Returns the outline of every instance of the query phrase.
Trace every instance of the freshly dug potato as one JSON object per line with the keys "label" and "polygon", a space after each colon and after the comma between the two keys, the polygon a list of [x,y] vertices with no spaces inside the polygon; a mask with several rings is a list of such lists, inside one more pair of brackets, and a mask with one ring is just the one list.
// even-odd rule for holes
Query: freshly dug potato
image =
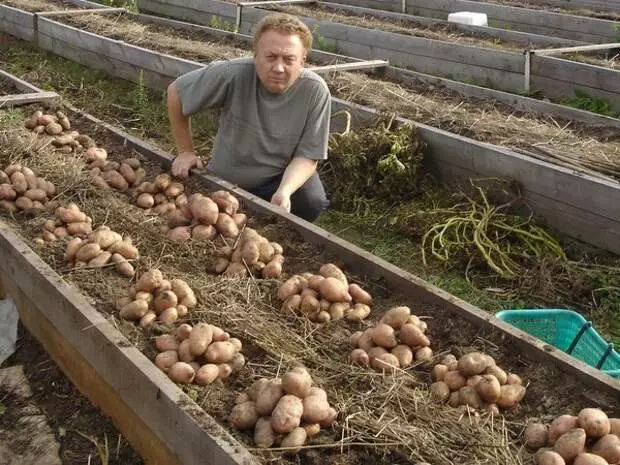
{"label": "freshly dug potato", "polygon": [[391,349],[391,353],[396,356],[399,362],[399,367],[404,368],[408,367],[412,364],[414,356],[412,351],[410,347],[404,344],[400,344]]}
{"label": "freshly dug potato", "polygon": [[375,326],[372,332],[372,338],[374,343],[378,346],[383,347],[387,349],[392,349],[398,345],[398,340],[397,340],[394,328],[384,323],[380,323]]}
{"label": "freshly dug potato", "polygon": [[348,291],[352,298],[354,302],[358,303],[358,302],[372,307],[373,303],[372,296],[358,285],[356,284],[349,284]]}
{"label": "freshly dug potato", "polygon": [[349,321],[361,321],[368,317],[372,309],[367,305],[360,303],[355,303],[347,312],[345,318]]}
{"label": "freshly dug potato", "polygon": [[237,351],[234,345],[227,341],[217,341],[210,344],[205,352],[205,356],[209,363],[218,364],[227,363],[231,361],[234,357]]}
{"label": "freshly dug potato", "polygon": [[465,377],[476,375],[483,373],[488,366],[488,360],[485,355],[479,352],[472,352],[462,356],[458,361],[458,369]]}
{"label": "freshly dug potato", "polygon": [[389,310],[381,317],[380,322],[387,324],[394,328],[395,330],[399,330],[407,321],[411,315],[409,307],[403,306],[399,307],[395,307]]}
{"label": "freshly dug potato", "polygon": [[[136,283],[135,286],[136,291],[140,291],[151,292],[158,288],[162,283],[164,279],[161,271],[155,268],[148,271],[142,274]],[[177,296],[177,297],[181,298],[179,294],[173,287],[173,290]]]}
{"label": "freshly dug potato", "polygon": [[[99,229],[93,233],[90,237],[90,242],[98,244],[102,249],[107,249],[114,244],[118,242],[122,242],[122,236],[114,231],[103,229]],[[116,253],[115,251],[111,250],[112,253]],[[87,222],[82,224],[88,224]]]}
{"label": "freshly dug potato", "polygon": [[195,376],[195,372],[191,365],[187,363],[183,362],[177,362],[168,369],[168,374],[170,378],[174,381],[178,383],[184,383],[188,384],[192,382]]}
{"label": "freshly dug potato", "polygon": [[501,390],[501,386],[499,382],[495,376],[491,375],[483,375],[479,381],[476,385],[475,388],[477,392],[480,396],[483,401],[487,403],[494,403],[498,401],[500,396]]}
{"label": "freshly dug potato", "polygon": [[115,170],[108,171],[104,171],[101,176],[108,185],[113,188],[122,191],[126,190],[129,186],[127,182],[123,176],[119,172]]}
{"label": "freshly dug potato", "polygon": [[163,371],[167,372],[171,366],[179,361],[178,354],[176,350],[170,350],[159,353],[156,357],[155,360],[155,365]]}
{"label": "freshly dug potato", "polygon": [[557,452],[548,450],[538,456],[538,460],[537,465],[566,465],[565,460]]}
{"label": "freshly dug potato", "polygon": [[[188,339],[190,352],[195,356],[199,356],[205,353],[209,345],[211,344],[213,335],[213,330],[211,325],[204,323],[199,323],[194,326]],[[171,292],[170,290],[165,292]]]}
{"label": "freshly dug potato", "polygon": [[359,348],[360,348],[367,352],[375,346],[374,342],[372,338],[372,328],[370,328],[365,331],[361,335],[358,340],[358,344]]}
{"label": "freshly dug potato", "polygon": [[139,207],[146,209],[151,208],[154,206],[155,202],[153,196],[150,194],[145,192],[140,194],[137,198],[136,203]]}
{"label": "freshly dug potato", "polygon": [[308,395],[303,400],[303,411],[302,420],[308,423],[319,423],[327,418],[329,411],[329,404],[326,399],[321,396],[316,396]]}
{"label": "freshly dug potato", "polygon": [[306,432],[308,438],[311,437],[315,436],[319,434],[321,429],[320,424],[316,423],[312,424],[307,424],[302,426],[303,428]]}
{"label": "freshly dug potato", "polygon": [[303,402],[298,396],[286,394],[278,402],[272,413],[271,420],[271,426],[276,433],[288,433],[299,427],[303,413]]}
{"label": "freshly dug potato", "polygon": [[239,230],[232,217],[224,213],[219,213],[215,226],[217,230],[223,237],[232,238],[239,236]]}
{"label": "freshly dug potato", "polygon": [[450,389],[446,383],[442,381],[436,381],[430,385],[430,392],[432,397],[436,400],[441,403],[446,403],[450,397],[451,392]]}
{"label": "freshly dug potato", "polygon": [[510,385],[506,384],[501,386],[500,392],[500,396],[497,402],[497,405],[502,408],[511,408],[515,406],[524,397],[526,390],[522,385]]}
{"label": "freshly dug potato", "polygon": [[7,200],[0,200],[0,211],[15,212],[19,209],[18,208],[15,202]]}
{"label": "freshly dug potato", "polygon": [[302,367],[296,367],[284,374],[282,381],[282,387],[287,394],[294,395],[302,399],[307,395],[312,385],[312,378],[306,369]]}
{"label": "freshly dug potato", "polygon": [[348,292],[346,287],[341,281],[336,278],[331,277],[327,277],[319,284],[319,291],[322,296],[327,300],[331,302],[351,302],[352,299]]}
{"label": "freshly dug potato", "polygon": [[333,407],[329,407],[328,411],[328,415],[325,420],[321,421],[319,424],[321,428],[327,428],[331,426],[334,422],[338,414],[338,413]]}
{"label": "freshly dug potato", "polygon": [[441,364],[436,364],[431,371],[431,379],[435,381],[443,381],[445,375],[448,371],[448,367],[446,365],[439,363]]}
{"label": "freshly dug potato", "polygon": [[158,293],[153,302],[154,310],[156,314],[161,314],[165,310],[171,307],[175,307],[178,303],[177,297],[175,293],[171,291],[164,291],[159,293]]}
{"label": "freshly dug potato", "polygon": [[444,373],[443,380],[449,387],[451,391],[456,391],[466,385],[467,379],[457,370],[448,371]]}
{"label": "freshly dug potato", "polygon": [[496,365],[493,365],[489,366],[485,369],[484,374],[490,374],[496,377],[500,383],[502,385],[507,384],[507,374],[503,369]]}
{"label": "freshly dug potato", "polygon": [[88,264],[90,266],[102,266],[108,263],[112,255],[111,253],[106,251],[102,251],[99,255],[89,261]]}
{"label": "freshly dug potato", "polygon": [[231,216],[235,214],[239,208],[239,200],[230,193],[226,191],[221,190],[215,192],[211,194],[211,198],[217,205],[219,210]]}
{"label": "freshly dug potato", "polygon": [[546,445],[548,441],[548,428],[545,424],[533,422],[528,424],[525,430],[524,435],[524,441],[526,446],[532,449],[538,449]]}
{"label": "freshly dug potato", "polygon": [[193,290],[191,288],[186,282],[180,279],[173,279],[171,282],[172,290],[177,296],[180,304],[185,306],[189,309],[193,308],[197,305],[197,300]]}
{"label": "freshly dug potato", "polygon": [[574,428],[565,433],[558,438],[553,446],[553,450],[556,452],[568,463],[572,462],[576,457],[584,451],[586,440],[586,433],[584,429],[580,428]]}
{"label": "freshly dug potato", "polygon": [[119,254],[115,253],[111,256],[111,261],[115,264],[115,268],[122,276],[129,277],[133,277],[135,273],[133,266],[126,259],[126,258]]}
{"label": "freshly dug potato", "polygon": [[610,433],[610,428],[611,428],[609,420],[606,414],[601,409],[595,408],[583,408],[578,415],[578,426],[584,429],[588,437],[598,438]]}
{"label": "freshly dug potato", "polygon": [[615,435],[620,436],[620,418],[611,418],[609,419],[610,423],[610,433]]}
{"label": "freshly dug potato", "polygon": [[17,195],[16,191],[13,188],[11,184],[5,183],[0,185],[0,200],[7,200],[11,201],[16,199]]}
{"label": "freshly dug potato", "polygon": [[258,415],[256,411],[254,402],[248,401],[243,403],[235,405],[231,412],[229,419],[230,422],[233,427],[238,430],[245,430],[254,428],[258,420]]}
{"label": "freshly dug potato", "polygon": [[134,300],[122,308],[119,314],[121,318],[132,321],[138,320],[142,318],[148,311],[148,302],[141,300]]}
{"label": "freshly dug potato", "polygon": [[276,260],[272,260],[263,268],[262,273],[263,277],[269,279],[275,279],[280,277],[282,273],[282,263]]}
{"label": "freshly dug potato", "polygon": [[99,255],[102,250],[99,244],[93,243],[83,244],[77,251],[75,255],[76,260],[84,262],[88,262],[94,258]]}
{"label": "freshly dug potato", "polygon": [[430,345],[430,341],[426,335],[416,326],[412,324],[404,324],[400,329],[399,337],[401,342],[411,347],[426,347]]}
{"label": "freshly dug potato", "polygon": [[346,290],[349,285],[346,276],[340,268],[334,264],[330,263],[321,266],[318,273],[326,278],[332,277],[340,281],[344,286]]}
{"label": "freshly dug potato", "polygon": [[399,362],[397,357],[391,353],[387,352],[378,355],[371,359],[371,367],[379,372],[383,371],[388,374],[396,371],[399,367]]}
{"label": "freshly dug potato", "polygon": [[548,443],[552,446],[559,437],[567,432],[572,429],[577,428],[578,424],[578,419],[576,416],[568,415],[561,415],[553,420],[549,426],[548,437]]}
{"label": "freshly dug potato", "polygon": [[598,455],[593,454],[589,453],[581,453],[574,459],[573,465],[608,465],[608,462],[603,458]]}
{"label": "freshly dug potato", "polygon": [[620,464],[620,437],[610,433],[600,438],[593,446],[591,452],[605,459],[610,464]]}
{"label": "freshly dug potato", "polygon": [[281,444],[281,447],[286,448],[293,448],[293,449],[286,451],[293,454],[299,452],[300,449],[304,444],[307,438],[307,434],[305,429],[301,427],[297,427],[284,437]]}
{"label": "freshly dug potato", "polygon": [[174,335],[169,334],[166,334],[155,337],[155,343],[156,349],[161,352],[173,350],[177,350],[179,346],[179,343]]}
{"label": "freshly dug potato", "polygon": [[262,448],[270,448],[275,442],[275,434],[271,426],[271,421],[269,417],[260,417],[256,423],[254,433],[254,441],[257,447]]}
{"label": "freshly dug potato", "polygon": [[192,228],[191,235],[192,239],[199,240],[214,240],[217,234],[217,230],[211,225],[197,225]]}
{"label": "freshly dug potato", "polygon": [[483,402],[479,396],[475,388],[469,386],[465,386],[459,389],[459,405],[467,405],[473,408],[478,409],[482,408]]}
{"label": "freshly dug potato", "polygon": [[364,366],[369,366],[369,356],[363,349],[357,348],[352,351],[350,355],[350,359],[352,363]]}
{"label": "freshly dug potato", "polygon": [[522,378],[517,375],[513,373],[509,373],[507,376],[506,381],[507,384],[522,384]]}

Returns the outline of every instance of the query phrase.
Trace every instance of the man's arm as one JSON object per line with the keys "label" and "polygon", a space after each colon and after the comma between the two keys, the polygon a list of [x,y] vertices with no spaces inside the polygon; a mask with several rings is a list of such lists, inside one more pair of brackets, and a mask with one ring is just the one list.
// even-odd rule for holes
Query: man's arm
{"label": "man's arm", "polygon": [[282,207],[290,212],[291,205],[290,198],[293,193],[298,189],[315,173],[317,166],[317,160],[300,157],[294,157],[286,168],[281,182],[279,187],[272,197],[271,202]]}
{"label": "man's arm", "polygon": [[186,178],[191,168],[195,166],[202,169],[202,163],[194,151],[191,133],[190,122],[190,117],[184,116],[181,103],[174,81],[168,86],[167,93],[167,99],[168,113],[173,135],[176,143],[178,154],[172,165],[172,174],[179,177]]}

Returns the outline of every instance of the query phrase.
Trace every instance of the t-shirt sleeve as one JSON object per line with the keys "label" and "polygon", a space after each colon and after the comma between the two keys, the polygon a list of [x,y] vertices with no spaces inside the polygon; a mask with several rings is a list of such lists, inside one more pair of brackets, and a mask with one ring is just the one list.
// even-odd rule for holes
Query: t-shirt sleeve
{"label": "t-shirt sleeve", "polygon": [[186,117],[193,114],[203,109],[211,109],[220,108],[225,105],[234,77],[230,63],[223,61],[215,61],[204,67],[185,74],[176,79],[175,84],[181,103],[183,113]]}
{"label": "t-shirt sleeve", "polygon": [[317,90],[314,96],[306,123],[299,143],[294,153],[294,157],[301,157],[316,160],[322,160],[327,159],[331,110],[331,98],[329,90],[325,84],[317,85]]}

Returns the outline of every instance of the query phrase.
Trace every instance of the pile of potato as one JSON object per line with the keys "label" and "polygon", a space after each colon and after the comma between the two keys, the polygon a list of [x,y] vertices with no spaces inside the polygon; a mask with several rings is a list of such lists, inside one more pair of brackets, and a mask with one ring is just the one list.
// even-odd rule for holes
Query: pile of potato
{"label": "pile of potato", "polygon": [[[330,427],[337,416],[336,410],[328,404],[326,391],[312,385],[312,378],[304,367],[296,367],[284,374],[282,378],[267,379],[263,378],[253,383],[249,389],[239,395],[229,417],[230,424],[237,430],[254,430],[254,442],[258,448],[269,448],[274,445],[286,448],[296,448],[304,445],[307,438],[317,435],[322,428]],[[292,449],[288,451],[295,454],[298,450]]]}
{"label": "pile of potato", "polygon": [[91,168],[90,172],[93,177],[92,181],[96,186],[104,188],[112,188],[116,190],[123,191],[141,184],[146,174],[144,168],[142,168],[140,160],[136,158],[125,158],[120,163],[115,161],[108,161],[104,158],[102,159],[105,150],[97,147],[86,150],[84,154],[86,161],[91,164]]}
{"label": "pile of potato", "polygon": [[239,234],[240,229],[244,226],[247,219],[246,214],[238,213],[239,203],[236,197],[225,191],[216,191],[210,197],[199,193],[192,194],[188,197],[186,202],[181,201],[179,207],[168,213],[167,225],[164,229],[168,238],[177,241],[186,241],[191,239],[213,240],[219,234],[226,238],[236,238]]}
{"label": "pile of potato", "polygon": [[153,208],[153,211],[158,214],[164,214],[172,212],[187,202],[184,185],[178,182],[173,182],[171,177],[167,172],[156,176],[153,182],[144,181],[135,189],[136,203],[140,208],[147,209]]}
{"label": "pile of potato", "polygon": [[189,310],[196,306],[197,300],[194,292],[186,282],[180,279],[166,280],[159,269],[155,268],[142,274],[134,285],[130,286],[127,296],[120,299],[115,303],[115,307],[119,312],[120,317],[125,320],[138,321],[141,327],[145,327],[157,321],[166,324],[172,324],[180,318],[187,316]]}
{"label": "pile of potato", "polygon": [[208,385],[219,379],[227,378],[232,373],[241,369],[245,364],[245,358],[241,352],[242,344],[239,339],[230,337],[228,333],[219,327],[205,323],[199,323],[194,326],[183,324],[178,327],[175,335],[168,334],[159,336],[155,340],[156,348],[160,352],[155,359],[156,366],[168,374],[173,381],[186,384],[193,383],[200,385]]}
{"label": "pile of potato", "polygon": [[36,243],[42,244],[45,242],[52,242],[65,237],[78,237],[85,238],[92,233],[92,218],[82,212],[75,203],[70,203],[66,207],[60,206],[55,211],[55,219],[50,219],[44,222],[42,236],[35,239]]}
{"label": "pile of potato", "polygon": [[345,318],[350,321],[360,321],[368,317],[371,311],[372,301],[371,295],[356,284],[349,284],[344,272],[334,264],[330,263],[321,266],[317,275],[308,272],[301,275],[294,275],[281,285],[278,291],[278,296],[282,303],[282,311],[305,315],[311,321],[318,323],[324,323],[330,321],[335,321]]}
{"label": "pile of potato", "polygon": [[415,361],[421,363],[429,362],[433,355],[430,345],[430,340],[425,334],[427,325],[415,315],[412,315],[410,310],[406,305],[389,309],[376,325],[363,331],[358,331],[352,334],[350,339],[354,348],[349,357],[352,363],[370,367],[379,372],[393,373],[399,368],[403,369],[409,367]]}
{"label": "pile of potato", "polygon": [[71,130],[71,124],[67,116],[62,111],[57,111],[52,114],[45,114],[41,111],[37,109],[30,117],[26,119],[24,124],[26,128],[30,129],[37,134],[46,134],[53,137],[51,141],[52,145],[61,153],[81,153],[96,146],[95,142],[89,136],[80,134],[78,131]]}
{"label": "pile of potato", "polygon": [[284,260],[283,249],[279,243],[271,242],[252,228],[246,227],[243,230],[235,247],[227,246],[221,247],[216,250],[216,254],[218,258],[214,265],[213,271],[218,274],[222,274],[226,276],[246,277],[249,272],[260,275],[265,278],[270,278],[274,279],[280,277]]}
{"label": "pile of potato", "polygon": [[128,260],[135,260],[139,258],[139,250],[133,245],[130,236],[123,237],[118,233],[105,226],[100,226],[85,238],[75,237],[68,242],[65,253],[65,260],[77,268],[87,266],[103,266],[113,262],[118,273],[126,277],[133,277],[135,273],[134,268]]}
{"label": "pile of potato", "polygon": [[13,164],[0,171],[0,211],[16,212],[18,210],[30,212],[35,212],[43,210],[49,199],[55,192],[55,186],[51,182],[36,176],[34,172],[29,168],[18,164]]}
{"label": "pile of potato", "polygon": [[610,418],[601,410],[597,408],[583,408],[577,416],[565,414],[556,418],[548,425],[536,422],[529,423],[524,434],[524,440],[527,447],[537,450],[536,458],[538,465],[563,465],[567,464],[582,465],[613,465],[620,464],[620,418]]}
{"label": "pile of potato", "polygon": [[433,397],[440,402],[456,407],[460,405],[467,405],[476,409],[485,408],[490,412],[499,413],[499,409],[508,409],[516,406],[524,396],[526,391],[519,376],[512,373],[507,373],[497,365],[492,356],[479,352],[470,352],[457,359],[452,354],[447,355],[432,369],[431,376],[434,382],[430,385],[430,390]]}

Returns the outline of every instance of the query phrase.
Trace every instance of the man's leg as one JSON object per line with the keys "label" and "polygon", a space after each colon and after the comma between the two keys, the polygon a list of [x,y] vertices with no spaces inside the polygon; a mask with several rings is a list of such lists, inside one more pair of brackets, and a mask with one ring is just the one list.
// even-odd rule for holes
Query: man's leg
{"label": "man's leg", "polygon": [[[301,186],[291,197],[291,212],[297,216],[311,222],[317,219],[321,212],[329,206],[329,202],[326,195],[324,187],[319,177],[318,173],[315,172],[304,185]],[[247,190],[251,193],[269,202],[278,188],[282,177],[279,177],[263,185]]]}

